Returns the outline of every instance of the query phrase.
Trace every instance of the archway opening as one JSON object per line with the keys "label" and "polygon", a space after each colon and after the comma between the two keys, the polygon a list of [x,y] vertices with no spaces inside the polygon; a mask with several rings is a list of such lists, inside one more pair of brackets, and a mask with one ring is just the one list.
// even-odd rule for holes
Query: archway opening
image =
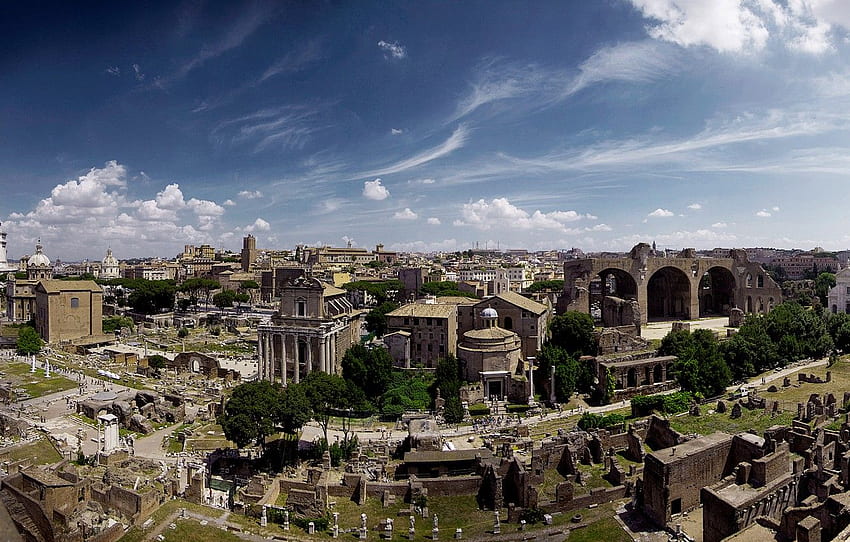
{"label": "archway opening", "polygon": [[732,272],[723,267],[712,267],[702,276],[699,288],[700,310],[700,316],[710,316],[715,315],[728,316],[731,308],[735,307],[735,280]]}
{"label": "archway opening", "polygon": [[657,320],[674,319],[691,319],[690,306],[691,299],[690,282],[687,275],[680,269],[668,266],[657,270],[650,279],[647,286],[647,308],[648,318]]}
{"label": "archway opening", "polygon": [[[608,315],[609,321],[613,318],[614,322],[605,322],[606,318],[603,314],[604,299],[610,297],[625,300],[637,300],[637,283],[630,273],[621,269],[607,268],[598,273],[596,278],[591,285],[591,314],[597,322],[607,326],[622,325],[621,321],[625,316],[620,314]],[[621,310],[623,305],[617,305]]]}

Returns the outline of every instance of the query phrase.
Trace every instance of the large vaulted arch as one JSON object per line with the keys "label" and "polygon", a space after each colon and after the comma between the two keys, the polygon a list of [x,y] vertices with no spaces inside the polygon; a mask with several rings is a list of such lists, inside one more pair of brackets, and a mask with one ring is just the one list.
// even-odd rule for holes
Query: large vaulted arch
{"label": "large vaulted arch", "polygon": [[729,315],[730,309],[736,306],[735,293],[736,282],[731,271],[724,267],[715,266],[711,268],[702,276],[698,292],[699,298],[700,316],[717,315]]}
{"label": "large vaulted arch", "polygon": [[649,319],[661,320],[666,319],[690,319],[691,287],[690,281],[686,273],[675,267],[668,266],[658,269],[650,278],[647,285],[647,315]]}

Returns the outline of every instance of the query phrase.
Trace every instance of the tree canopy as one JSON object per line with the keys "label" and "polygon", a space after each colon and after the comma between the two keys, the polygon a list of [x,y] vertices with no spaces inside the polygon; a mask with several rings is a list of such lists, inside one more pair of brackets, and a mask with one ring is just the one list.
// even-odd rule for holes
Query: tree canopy
{"label": "tree canopy", "polygon": [[538,281],[531,284],[526,290],[527,292],[531,293],[535,293],[543,291],[563,291],[564,281],[561,279],[557,279],[555,280]]}
{"label": "tree canopy", "polygon": [[679,357],[674,366],[676,377],[683,390],[698,393],[705,397],[712,397],[723,393],[731,381],[732,374],[724,358],[715,335],[711,330],[699,329],[692,333],[688,331],[673,331],[663,338],[658,355],[673,355]]}
{"label": "tree canopy", "polygon": [[267,381],[263,380],[241,384],[234,389],[230,399],[226,402],[223,413],[218,420],[227,439],[236,443],[239,448],[244,447],[253,442],[264,447],[266,437],[274,433],[280,414],[280,405],[283,399],[283,394],[280,388]]}
{"label": "tree canopy", "polygon": [[361,344],[355,344],[346,351],[341,362],[343,378],[349,381],[362,390],[366,397],[379,397],[385,392],[392,379],[393,360],[388,351],[384,347],[368,348]]}
{"label": "tree canopy", "polygon": [[445,296],[453,296],[477,298],[477,296],[469,292],[463,292],[458,289],[458,283],[453,281],[434,281],[423,284],[420,290],[420,294],[425,295],[433,295],[438,297]]}
{"label": "tree canopy", "polygon": [[387,333],[388,329],[386,317],[386,314],[398,308],[399,304],[389,301],[385,301],[371,310],[366,316],[365,321],[365,326],[368,331],[380,337]]}
{"label": "tree canopy", "polygon": [[399,292],[403,289],[403,285],[400,280],[393,279],[384,281],[355,281],[344,284],[342,288],[348,291],[353,291],[357,290],[364,291],[374,297],[378,305],[388,302],[397,302],[401,300],[398,298]]}
{"label": "tree canopy", "polygon": [[135,312],[145,314],[154,314],[166,310],[173,309],[176,289],[174,281],[170,280],[154,281],[141,280],[133,286],[133,290],[128,299],[129,304]]}
{"label": "tree canopy", "polygon": [[19,329],[16,346],[17,352],[22,355],[32,355],[40,352],[44,344],[44,342],[34,328],[30,326],[24,326]]}
{"label": "tree canopy", "polygon": [[550,333],[550,342],[555,346],[562,348],[571,356],[575,358],[585,355],[595,355],[597,349],[594,334],[594,325],[592,317],[588,314],[573,311],[569,311],[552,319],[549,329]]}

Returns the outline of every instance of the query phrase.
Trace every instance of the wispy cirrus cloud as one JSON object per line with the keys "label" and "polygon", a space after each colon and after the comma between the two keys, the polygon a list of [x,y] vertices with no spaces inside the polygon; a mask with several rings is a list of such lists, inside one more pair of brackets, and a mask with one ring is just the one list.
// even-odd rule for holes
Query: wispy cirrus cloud
{"label": "wispy cirrus cloud", "polygon": [[387,175],[409,170],[430,162],[447,155],[463,147],[469,138],[469,131],[465,125],[461,123],[444,142],[429,149],[425,150],[410,157],[396,162],[387,166],[375,169],[361,176],[372,176]]}
{"label": "wispy cirrus cloud", "polygon": [[317,122],[318,110],[303,106],[285,106],[264,109],[221,122],[212,131],[212,138],[219,143],[229,142],[237,145],[248,144],[253,146],[255,152],[260,152],[272,147],[302,149],[314,133],[323,128]]}
{"label": "wispy cirrus cloud", "polygon": [[567,98],[594,84],[616,81],[620,82],[645,83],[657,80],[681,69],[680,55],[674,47],[651,40],[627,42],[611,46],[602,47],[580,64],[576,74],[565,69],[546,67],[533,63],[522,64],[499,58],[486,58],[476,68],[469,93],[460,100],[450,120],[458,120],[486,106],[510,101],[512,111],[544,108]]}

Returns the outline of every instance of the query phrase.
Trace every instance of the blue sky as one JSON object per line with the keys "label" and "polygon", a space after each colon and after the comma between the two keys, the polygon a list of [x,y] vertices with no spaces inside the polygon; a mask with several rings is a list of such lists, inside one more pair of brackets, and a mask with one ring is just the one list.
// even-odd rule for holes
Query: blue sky
{"label": "blue sky", "polygon": [[763,246],[842,249],[850,245],[845,199],[850,152],[850,3],[831,0],[600,0],[536,2],[186,2],[85,4],[24,2],[4,8],[0,57],[0,212],[12,259],[29,253],[39,235],[49,256],[65,259],[101,258],[110,245],[118,258],[174,255],[186,244],[208,243],[237,251],[246,232],[254,233],[261,248],[289,248],[297,243],[372,246],[377,243],[399,250],[460,250],[472,245],[535,249],[580,247],[586,250],[627,250],[639,240],[665,247]]}

